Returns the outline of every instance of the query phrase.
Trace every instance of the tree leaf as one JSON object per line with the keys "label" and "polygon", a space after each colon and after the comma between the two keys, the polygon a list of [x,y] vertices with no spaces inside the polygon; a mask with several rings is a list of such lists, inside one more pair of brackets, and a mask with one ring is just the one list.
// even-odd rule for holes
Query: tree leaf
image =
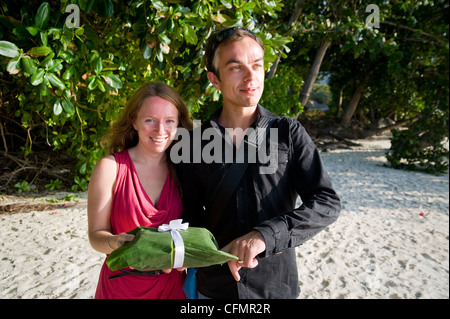
{"label": "tree leaf", "polygon": [[69,80],[71,78],[75,71],[75,66],[72,65],[63,73],[62,78],[65,80]]}
{"label": "tree leaf", "polygon": [[56,115],[60,115],[62,111],[61,99],[60,101],[60,99],[56,99],[53,105],[53,113]]}
{"label": "tree leaf", "polygon": [[58,56],[62,58],[65,61],[70,64],[74,63],[75,59],[76,56],[74,51],[72,50],[68,50],[64,51],[60,51],[58,54]]}
{"label": "tree leaf", "polygon": [[220,1],[227,9],[231,9],[232,7],[231,1],[220,0]]}
{"label": "tree leaf", "polygon": [[55,73],[48,73],[48,78],[52,85],[57,87],[58,88],[62,90],[65,89],[65,85],[64,84],[60,79]]}
{"label": "tree leaf", "polygon": [[30,26],[26,27],[26,28],[32,36],[36,36],[39,31],[39,29],[33,26]]}
{"label": "tree leaf", "polygon": [[16,74],[20,72],[21,68],[20,65],[21,57],[19,56],[10,60],[7,66],[7,69],[8,73],[12,74]]}
{"label": "tree leaf", "polygon": [[43,96],[48,96],[49,94],[49,89],[47,85],[44,84],[46,83],[41,83],[38,88],[39,90],[40,95]]}
{"label": "tree leaf", "polygon": [[171,42],[170,38],[164,33],[165,34],[162,34],[158,35],[159,40],[163,43],[167,45],[169,45]]}
{"label": "tree leaf", "polygon": [[156,1],[152,0],[152,3],[155,9],[157,9],[159,11],[165,11],[163,10],[168,8],[164,5],[164,2],[160,1]]}
{"label": "tree leaf", "polygon": [[43,81],[45,70],[41,68],[39,68],[33,75],[30,80],[30,83],[34,86],[36,86],[42,83]]}
{"label": "tree leaf", "polygon": [[114,13],[114,4],[112,0],[89,0],[91,1],[87,1],[86,8],[86,12],[95,11],[101,16],[104,17],[109,17],[113,15]]}
{"label": "tree leaf", "polygon": [[52,60],[55,55],[52,51],[43,61],[41,61],[40,65],[42,68],[46,68],[50,64]]}
{"label": "tree leaf", "polygon": [[143,55],[144,59],[149,59],[151,57],[153,48],[152,49],[149,45],[145,45],[143,52]]}
{"label": "tree leaf", "polygon": [[19,49],[15,44],[8,41],[0,41],[0,55],[7,56],[5,57],[13,58],[19,55]]}
{"label": "tree leaf", "polygon": [[86,171],[87,163],[84,163],[80,168],[80,173],[84,174]]}
{"label": "tree leaf", "polygon": [[92,75],[94,76],[90,76],[88,80],[88,86],[87,86],[89,90],[92,90],[96,88],[97,87],[96,76]]}
{"label": "tree leaf", "polygon": [[71,102],[66,100],[67,99],[62,99],[61,102],[61,104],[64,110],[67,114],[71,116],[74,115],[75,111],[75,109],[72,103]]}
{"label": "tree leaf", "polygon": [[191,44],[197,44],[198,40],[197,36],[194,29],[191,25],[185,24],[182,25],[183,33],[184,37],[187,42]]}
{"label": "tree leaf", "polygon": [[103,92],[105,92],[105,88],[102,81],[101,81],[99,77],[97,77],[96,80],[98,88]]}
{"label": "tree leaf", "polygon": [[103,69],[102,62],[100,57],[97,57],[94,61],[94,70],[96,74],[99,74],[102,70]]}
{"label": "tree leaf", "polygon": [[35,27],[36,27],[41,30],[45,29],[48,23],[49,19],[50,7],[49,3],[45,2],[43,3],[42,3],[37,12],[35,19]]}
{"label": "tree leaf", "polygon": [[111,75],[105,76],[103,77],[106,83],[110,86],[116,89],[118,89],[122,88],[122,83],[121,81],[116,75],[112,74]]}
{"label": "tree leaf", "polygon": [[48,42],[48,37],[47,32],[45,32],[41,31],[40,34],[40,38],[43,45],[43,46],[47,46]]}
{"label": "tree leaf", "polygon": [[30,53],[30,55],[35,56],[46,56],[52,52],[51,48],[45,46],[41,46],[39,47],[35,47],[31,48]]}
{"label": "tree leaf", "polygon": [[156,56],[159,62],[162,62],[164,59],[163,54],[160,48],[159,48],[156,53]]}
{"label": "tree leaf", "polygon": [[228,20],[232,20],[229,17],[221,13],[219,13],[217,14],[212,16],[213,20],[221,24],[227,21]]}
{"label": "tree leaf", "polygon": [[170,51],[170,47],[167,45],[163,43],[160,43],[159,45],[161,50],[163,54],[168,54]]}
{"label": "tree leaf", "polygon": [[34,63],[32,59],[28,56],[22,56],[21,64],[24,71],[24,72],[30,76],[34,74],[36,72],[37,68]]}
{"label": "tree leaf", "polygon": [[61,71],[61,70],[63,67],[62,62],[64,61],[61,59],[55,59],[51,61],[48,66],[48,72],[52,72],[55,73]]}

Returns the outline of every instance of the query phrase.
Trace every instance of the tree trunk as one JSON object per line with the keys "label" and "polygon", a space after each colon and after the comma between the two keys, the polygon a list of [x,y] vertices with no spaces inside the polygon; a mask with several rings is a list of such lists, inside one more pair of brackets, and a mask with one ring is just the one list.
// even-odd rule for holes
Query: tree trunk
{"label": "tree trunk", "polygon": [[[302,106],[305,106],[309,99],[310,94],[317,77],[325,54],[328,48],[331,44],[331,41],[325,41],[321,43],[321,44],[317,52],[310,72],[307,79],[304,84],[301,91],[300,96],[300,102]],[[297,113],[296,117],[297,119],[301,113]]]}
{"label": "tree trunk", "polygon": [[[296,22],[302,11],[301,6],[305,0],[297,0],[297,2],[293,13],[292,14],[288,23],[287,30],[290,31],[290,30],[295,22]],[[281,53],[279,53],[276,60],[274,62],[271,67],[267,76],[267,79],[272,79],[276,73],[277,67],[281,58]]]}
{"label": "tree trunk", "polygon": [[342,125],[347,126],[350,122],[350,121],[354,114],[358,105],[360,99],[369,79],[371,72],[366,73],[366,74],[363,79],[356,88],[348,105],[342,118],[341,123]]}
{"label": "tree trunk", "polygon": [[336,112],[336,118],[339,118],[340,117],[341,107],[342,109],[343,95],[343,88],[342,86],[339,92],[338,104]]}

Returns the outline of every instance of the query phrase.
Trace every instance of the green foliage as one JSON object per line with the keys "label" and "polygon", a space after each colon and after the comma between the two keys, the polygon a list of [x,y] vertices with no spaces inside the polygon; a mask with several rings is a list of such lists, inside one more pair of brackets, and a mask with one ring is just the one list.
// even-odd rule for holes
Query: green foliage
{"label": "green foliage", "polygon": [[50,183],[45,185],[45,188],[51,190],[58,190],[62,188],[62,181],[58,179],[54,179],[56,180],[51,180],[51,182]]}
{"label": "green foliage", "polygon": [[448,130],[448,124],[449,114],[447,109],[447,112],[437,111],[425,112],[418,121],[410,124],[407,130],[392,130],[393,137],[391,141],[391,149],[386,155],[391,167],[404,169],[408,170],[421,171],[433,174],[441,174],[447,172],[449,165],[449,151],[445,144],[448,140],[449,135]]}
{"label": "green foliage", "polygon": [[330,91],[330,86],[326,84],[314,84],[314,85],[313,89],[311,93],[310,100],[316,101],[319,103],[328,105],[332,98],[331,89]]}
{"label": "green foliage", "polygon": [[[286,50],[291,38],[280,36],[271,23],[276,20],[283,6],[281,1],[174,1],[134,0],[126,2],[109,0],[79,0],[19,1],[3,4],[0,13],[0,70],[2,77],[0,96],[1,101],[0,116],[5,132],[8,150],[21,150],[26,157],[37,151],[65,151],[77,160],[75,167],[69,167],[74,173],[73,190],[85,190],[92,170],[99,158],[105,154],[98,142],[136,89],[146,81],[164,81],[177,89],[188,106],[193,117],[205,120],[204,115],[210,114],[218,95],[207,80],[203,59],[206,38],[217,28],[240,25],[248,27],[261,36],[266,47],[267,67],[281,49]],[[64,10],[71,2],[80,8],[80,27],[67,27],[66,20],[69,14]]]}
{"label": "green foliage", "polygon": [[302,111],[303,109],[299,101],[299,94],[304,81],[296,68],[285,66],[287,65],[279,65],[277,72],[273,78],[265,81],[264,93],[263,94],[260,103],[266,108],[272,112],[279,115],[294,117],[297,113]]}
{"label": "green foliage", "polygon": [[17,190],[18,194],[19,193],[25,192],[31,190],[31,185],[26,181],[23,181],[19,182],[14,185]]}
{"label": "green foliage", "polygon": [[[302,13],[289,30],[287,26],[297,1],[189,0],[160,1],[156,0],[48,0],[17,0],[1,3],[0,12],[0,125],[4,152],[15,152],[29,160],[37,151],[66,153],[76,160],[69,168],[73,173],[73,190],[86,190],[91,172],[98,159],[105,154],[99,145],[99,141],[136,89],[148,81],[163,81],[176,88],[189,108],[192,118],[203,121],[221,105],[221,96],[207,81],[203,58],[206,40],[218,28],[238,25],[248,27],[261,37],[266,49],[265,68],[281,54],[282,59],[274,78],[266,81],[261,104],[276,114],[292,116],[302,110],[298,96],[320,42],[332,41],[320,70],[331,75],[330,88],[334,99],[342,89],[345,107],[357,85],[366,74],[371,75],[360,101],[360,109],[372,118],[392,117],[398,120],[412,119],[420,116],[424,124],[418,131],[411,126],[412,131],[396,140],[416,140],[426,132],[430,135],[436,134],[433,141],[442,141],[449,121],[439,122],[448,115],[448,2],[441,0],[421,2],[409,0],[393,2],[363,0],[351,4],[342,0],[330,2],[303,1]],[[380,10],[380,28],[367,27],[365,7],[377,3]],[[418,162],[440,163],[441,149],[437,146],[433,154],[428,148],[415,152]],[[73,28],[66,24],[68,4],[78,5],[81,25]],[[405,164],[406,149],[393,138],[392,162]],[[320,89],[312,97],[324,102],[329,93]],[[25,190],[26,184],[18,184],[17,188]],[[57,187],[57,181],[52,181],[49,187]],[[445,127],[433,125],[434,120]]]}
{"label": "green foliage", "polygon": [[[378,28],[367,27],[364,23],[364,16],[358,17],[358,11],[348,13],[344,20],[347,26],[338,40],[340,45],[332,47],[325,69],[331,74],[330,83],[333,95],[332,107],[337,107],[340,93],[343,93],[343,108],[347,106],[358,86],[368,78],[356,111],[361,122],[375,124],[381,118],[390,118],[396,121],[411,121],[419,119],[416,124],[408,126],[406,130],[396,131],[392,140],[392,148],[388,159],[393,167],[438,172],[445,171],[445,159],[449,151],[442,148],[442,141],[448,136],[449,80],[448,1],[419,1],[405,0],[396,2],[370,1],[359,1],[358,5],[360,9],[371,3],[376,4],[380,10],[380,24]],[[428,147],[424,148],[424,138],[433,140]],[[335,8],[344,2],[337,1]]]}
{"label": "green foliage", "polygon": [[80,198],[79,197],[78,195],[73,194],[69,193],[64,197],[60,199],[54,198],[46,199],[45,202],[52,203],[70,202],[78,202]]}

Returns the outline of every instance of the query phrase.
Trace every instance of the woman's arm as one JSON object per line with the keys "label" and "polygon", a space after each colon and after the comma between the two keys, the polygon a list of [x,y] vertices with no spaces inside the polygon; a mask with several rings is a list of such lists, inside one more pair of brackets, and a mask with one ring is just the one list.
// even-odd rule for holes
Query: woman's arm
{"label": "woman's arm", "polygon": [[88,190],[88,205],[87,209],[88,215],[88,233],[90,244],[96,250],[103,253],[108,254],[122,245],[126,241],[132,240],[135,236],[128,234],[122,233],[118,235],[113,235],[111,229],[110,217],[112,204],[113,192],[116,180],[116,164],[114,156],[110,155],[103,158],[98,162],[93,171],[91,177]]}

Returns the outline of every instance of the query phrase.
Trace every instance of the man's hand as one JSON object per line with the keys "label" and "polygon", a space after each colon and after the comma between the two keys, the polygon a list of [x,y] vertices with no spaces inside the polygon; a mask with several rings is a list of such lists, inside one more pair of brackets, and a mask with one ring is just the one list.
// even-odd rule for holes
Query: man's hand
{"label": "man's hand", "polygon": [[266,249],[266,245],[263,237],[260,232],[255,230],[243,236],[238,238],[231,242],[220,250],[229,253],[238,257],[238,260],[232,260],[228,262],[229,267],[232,274],[236,281],[240,281],[240,276],[238,272],[241,267],[254,268],[258,265],[258,261],[255,257]]}

